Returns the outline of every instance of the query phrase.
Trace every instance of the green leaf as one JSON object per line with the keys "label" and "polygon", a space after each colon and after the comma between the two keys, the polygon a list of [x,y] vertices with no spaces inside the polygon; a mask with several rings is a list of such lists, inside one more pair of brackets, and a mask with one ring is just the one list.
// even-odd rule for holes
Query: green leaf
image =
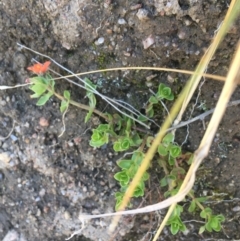
{"label": "green leaf", "polygon": [[215,216],[211,218],[211,226],[216,232],[216,230],[220,231],[221,228],[218,218]]}
{"label": "green leaf", "polygon": [[183,223],[180,217],[180,215],[183,210],[182,206],[178,205],[177,204],[172,214],[168,220],[166,224],[171,226],[170,230],[173,235],[175,235],[180,229],[180,231],[184,231],[186,230],[186,226]]}
{"label": "green leaf", "polygon": [[185,224],[181,223],[180,230],[180,231],[184,232],[187,228],[186,228]]}
{"label": "green leaf", "polygon": [[205,209],[201,211],[200,214],[201,219],[202,218],[206,218],[207,216],[206,211],[205,213]]}
{"label": "green leaf", "polygon": [[136,165],[135,161],[132,166],[129,168],[128,173],[131,178],[133,178],[137,172],[139,167],[137,166],[139,165]]}
{"label": "green leaf", "polygon": [[196,208],[196,202],[197,201],[193,200],[190,205],[188,209],[189,212],[194,212]]}
{"label": "green leaf", "polygon": [[200,215],[201,217],[206,219],[207,218],[211,216],[212,214],[212,210],[209,208],[205,208],[205,209],[201,211]]}
{"label": "green leaf", "polygon": [[124,151],[130,148],[131,144],[131,139],[126,137],[127,138],[123,138],[121,141],[121,151]]}
{"label": "green leaf", "polygon": [[172,223],[171,225],[171,229],[170,230],[173,235],[176,235],[178,233],[179,229],[179,225],[176,223]]}
{"label": "green leaf", "polygon": [[145,116],[142,115],[141,114],[138,118],[139,121],[144,122],[148,120]]}
{"label": "green leaf", "polygon": [[160,180],[160,186],[163,187],[167,186],[168,184],[167,177],[166,176]]}
{"label": "green leaf", "polygon": [[133,197],[134,196],[135,197],[139,197],[144,195],[144,187],[145,189],[144,184],[145,183],[141,182],[140,185],[138,185],[134,191]]}
{"label": "green leaf", "polygon": [[95,108],[96,104],[96,99],[94,94],[92,93],[88,93],[87,96],[89,99],[89,105],[91,108]]}
{"label": "green leaf", "polygon": [[115,209],[117,212],[122,202],[122,198],[121,200],[117,200],[115,205]]}
{"label": "green leaf", "polygon": [[[221,222],[225,220],[224,216],[222,215],[215,215],[217,216],[212,216],[209,220],[207,224],[206,228],[208,231],[212,229],[217,232],[219,232],[221,229]],[[212,227],[209,227],[210,226]]]}
{"label": "green leaf", "polygon": [[[174,211],[175,212],[177,216],[181,216],[180,215],[183,211],[183,207],[182,206],[177,204]],[[180,219],[180,217],[178,218]],[[180,221],[181,221],[182,220],[180,220]]]}
{"label": "green leaf", "polygon": [[91,108],[87,114],[85,118],[85,123],[90,119],[94,109],[96,105],[96,99],[94,93],[93,95],[93,90],[96,89],[96,85],[95,85],[87,78],[84,79],[85,83],[85,88],[87,89],[87,93],[86,97],[87,96],[89,100],[89,105]]}
{"label": "green leaf", "polygon": [[64,97],[65,99],[61,101],[61,103],[60,110],[62,114],[69,106],[70,96],[70,92],[66,90],[64,90]]}
{"label": "green leaf", "polygon": [[192,164],[194,155],[192,154],[187,162],[189,166],[190,165]]}
{"label": "green leaf", "polygon": [[133,145],[135,146],[139,146],[142,142],[143,141],[140,137],[138,133],[135,133],[132,138]]}
{"label": "green leaf", "polygon": [[45,104],[53,94],[49,92],[45,94],[40,97],[36,104],[37,106],[41,106]]}
{"label": "green leaf", "polygon": [[174,158],[178,157],[181,153],[181,147],[180,147],[176,145],[171,145],[169,149],[170,155]]}
{"label": "green leaf", "polygon": [[165,85],[161,83],[159,86],[157,94],[156,94],[158,98],[162,99],[173,100],[174,98],[173,94],[172,93],[171,88],[170,88]]}
{"label": "green leaf", "polygon": [[60,112],[62,113],[68,108],[69,104],[69,102],[65,100],[63,100],[61,101]]}
{"label": "green leaf", "polygon": [[70,92],[66,90],[64,90],[64,98],[69,101],[70,99]]}
{"label": "green leaf", "polygon": [[152,142],[154,139],[154,137],[152,136],[148,136],[147,139],[146,143],[147,147],[150,147],[152,143]]}
{"label": "green leaf", "polygon": [[128,149],[129,149],[132,144],[132,140],[128,137],[124,137],[119,139],[114,143],[113,150],[114,148],[114,151],[118,152],[127,150]]}
{"label": "green leaf", "polygon": [[144,181],[148,180],[150,176],[149,173],[145,172],[143,175],[142,180]]}
{"label": "green leaf", "polygon": [[149,102],[153,104],[157,104],[158,103],[158,99],[154,96],[152,96],[149,98]]}
{"label": "green leaf", "polygon": [[224,222],[225,221],[225,217],[224,216],[220,214],[221,215],[217,215],[217,217],[219,221],[220,222]]}
{"label": "green leaf", "polygon": [[49,80],[49,84],[52,90],[53,91],[54,91],[55,83],[55,82],[52,78]]}
{"label": "green leaf", "polygon": [[201,203],[202,202],[204,202],[209,198],[205,197],[200,197],[196,198],[197,201]]}
{"label": "green leaf", "polygon": [[131,159],[134,161],[137,166],[140,166],[142,162],[142,160],[143,160],[145,155],[144,154],[143,152],[139,151],[135,151],[133,154]]}
{"label": "green leaf", "polygon": [[120,192],[116,192],[115,195],[115,199],[120,200],[123,198],[124,194],[125,193]]}
{"label": "green leaf", "polygon": [[151,104],[147,106],[146,111],[146,115],[150,118],[152,118],[154,116],[154,112],[152,104]]}
{"label": "green leaf", "polygon": [[202,234],[205,230],[205,226],[201,226],[201,228],[199,230],[199,234]]}
{"label": "green leaf", "polygon": [[168,153],[168,151],[166,147],[161,144],[158,146],[158,151],[159,155],[164,156],[166,156]]}
{"label": "green leaf", "polygon": [[175,167],[177,168],[173,168],[171,172],[171,176],[172,175],[176,177],[180,177],[178,176],[183,175],[181,176],[185,175],[186,172],[183,168],[179,167]]}
{"label": "green leaf", "polygon": [[116,141],[113,146],[114,151],[117,152],[121,151],[121,143],[118,141]]}
{"label": "green leaf", "polygon": [[211,220],[207,220],[209,221],[205,224],[206,229],[208,232],[212,232]]}
{"label": "green leaf", "polygon": [[107,132],[105,131],[109,130],[110,127],[109,124],[100,124],[97,128],[96,130],[99,132]]}
{"label": "green leaf", "polygon": [[84,123],[87,123],[91,117],[93,112],[93,110],[89,110],[89,111],[86,115],[84,121]]}
{"label": "green leaf", "polygon": [[[114,119],[114,124],[115,122],[117,127],[115,127],[116,132],[117,131],[121,130],[123,119],[119,114],[114,114],[112,119]],[[108,118],[111,119],[109,117],[111,116],[108,114]]]}
{"label": "green leaf", "polygon": [[127,118],[126,123],[126,131],[129,132],[131,131],[132,121],[130,118]]}
{"label": "green leaf", "polygon": [[47,86],[42,84],[35,84],[29,87],[34,93],[35,91],[35,94],[31,95],[31,98],[37,98],[41,96],[47,89]]}
{"label": "green leaf", "polygon": [[48,85],[48,83],[47,79],[43,78],[45,77],[39,76],[37,76],[29,79],[31,83],[38,84]]}
{"label": "green leaf", "polygon": [[118,181],[120,182],[121,186],[125,186],[129,183],[130,179],[126,171],[126,170],[119,172],[114,175],[114,178]]}
{"label": "green leaf", "polygon": [[162,141],[167,147],[171,142],[175,141],[174,140],[174,135],[172,133],[168,133],[167,136],[166,134]]}
{"label": "green leaf", "polygon": [[121,160],[117,162],[117,164],[120,168],[125,169],[129,169],[131,166],[133,162],[132,160]]}
{"label": "green leaf", "polygon": [[107,143],[108,143],[108,139],[109,135],[105,132],[102,132],[97,129],[94,129],[91,137],[90,144],[93,147],[99,147]]}
{"label": "green leaf", "polygon": [[97,85],[94,85],[91,81],[90,79],[86,78],[84,78],[85,85],[85,89],[86,87],[87,91],[92,92],[92,89],[96,89],[97,87]]}
{"label": "green leaf", "polygon": [[173,166],[174,164],[175,166],[175,158],[173,158],[173,157],[169,155],[168,160],[169,165]]}

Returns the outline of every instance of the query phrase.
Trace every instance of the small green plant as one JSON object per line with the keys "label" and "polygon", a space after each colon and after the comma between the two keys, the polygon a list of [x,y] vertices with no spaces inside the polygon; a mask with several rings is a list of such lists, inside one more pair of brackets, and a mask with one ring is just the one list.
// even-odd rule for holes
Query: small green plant
{"label": "small green plant", "polygon": [[177,234],[179,231],[183,231],[182,232],[186,230],[186,226],[183,223],[180,217],[180,216],[183,211],[183,207],[179,205],[176,205],[175,209],[174,210],[167,223],[167,225],[170,225],[170,230],[173,235]]}
{"label": "small green plant", "polygon": [[39,98],[36,104],[36,105],[40,106],[45,105],[48,100],[54,95],[54,90],[55,82],[51,77],[50,75],[47,75],[43,76],[38,76],[30,79],[30,80],[32,84],[30,87],[30,88],[34,93],[35,94],[31,95],[31,98]]}
{"label": "small green plant", "polygon": [[[29,79],[31,84],[30,89],[35,93],[30,97],[38,98],[37,105],[42,106],[53,96],[58,97],[61,101],[60,109],[61,113],[65,113],[70,104],[75,105],[88,111],[85,118],[85,122],[89,121],[93,112],[99,115],[105,119],[107,123],[100,124],[94,129],[92,129],[92,134],[90,144],[93,148],[98,148],[107,144],[111,144],[115,152],[123,152],[135,148],[130,157],[126,159],[120,159],[117,164],[121,170],[114,175],[120,186],[120,190],[115,193],[116,204],[115,208],[117,211],[121,204],[125,193],[129,185],[136,173],[144,158],[146,148],[150,146],[154,138],[152,134],[140,129],[134,118],[119,114],[115,114],[103,113],[95,109],[97,102],[96,98],[93,92],[98,87],[85,77],[85,82],[86,96],[90,102],[88,106],[74,102],[69,91],[65,90],[62,96],[55,92],[55,82],[51,75],[45,73],[50,63],[48,61],[43,65],[37,65],[28,68],[39,75]],[[174,140],[174,135],[171,133],[166,134],[158,148],[156,158],[159,164],[163,169],[165,173],[164,177],[160,181],[160,186],[167,189],[164,195],[167,197],[175,195],[178,191],[184,179],[186,173],[184,165],[190,165],[192,160],[192,153],[183,153],[181,148]],[[206,201],[206,197],[200,197],[196,198],[192,190],[188,195],[192,201],[188,209],[190,213],[196,212],[197,209],[200,209],[200,217],[205,220],[205,224],[200,228],[199,233],[206,231],[212,232],[213,231],[219,232],[221,229],[221,224],[224,220],[223,215],[214,215],[212,211],[209,207],[203,207],[202,203]],[[161,105],[166,101],[172,101],[174,97],[171,89],[162,83],[158,86],[158,91],[150,97],[145,109],[146,116],[138,116],[139,121],[147,123],[150,118],[154,117],[154,106]],[[183,206],[178,203],[167,223],[170,227],[170,231],[174,235],[181,231],[185,231],[186,227],[180,218],[183,211]],[[144,196],[145,187],[145,183],[150,177],[148,172],[145,172],[134,192],[133,197],[139,197]]]}
{"label": "small green plant", "polygon": [[210,232],[214,231],[219,232],[221,229],[221,224],[225,219],[223,215],[214,215],[213,216],[212,211],[209,207],[204,209],[203,209],[200,214],[200,216],[204,219],[205,219],[206,224],[200,228],[199,233],[203,233],[206,230]]}
{"label": "small green plant", "polygon": [[[122,201],[122,198],[127,188],[129,183],[135,175],[141,163],[144,158],[144,153],[140,151],[135,151],[137,152],[134,152],[131,158],[132,159],[124,159],[117,162],[117,164],[121,169],[121,171],[116,173],[114,177],[119,183],[121,187],[120,192],[115,193],[116,203],[116,210],[117,210]],[[139,197],[144,195],[145,184],[144,182],[149,179],[149,175],[146,171],[134,192],[133,197]]]}
{"label": "small green plant", "polygon": [[158,90],[156,94],[151,96],[149,99],[149,104],[148,104],[146,109],[146,113],[151,119],[154,115],[154,105],[160,104],[159,103],[159,102],[165,99],[170,101],[174,99],[174,96],[170,88],[165,85],[161,83],[158,88]]}

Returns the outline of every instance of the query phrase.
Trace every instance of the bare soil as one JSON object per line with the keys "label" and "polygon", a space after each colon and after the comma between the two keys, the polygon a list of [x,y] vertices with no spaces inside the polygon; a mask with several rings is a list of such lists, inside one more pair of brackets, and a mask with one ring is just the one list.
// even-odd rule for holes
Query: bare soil
{"label": "bare soil", "polygon": [[[43,57],[19,47],[18,43],[49,56],[75,73],[106,68],[126,66],[153,66],[193,70],[211,42],[226,13],[230,1],[216,1],[172,0],[168,1],[146,0],[142,1],[112,0],[99,1],[95,0],[17,0],[0,0],[0,85],[10,85],[23,84],[30,75],[26,68],[32,64],[32,57],[41,62],[47,61]],[[59,100],[52,98],[44,107],[37,107],[35,100],[30,98],[31,91],[26,87],[8,90],[0,91],[0,241],[20,240],[37,241],[64,240],[81,227],[81,223],[78,217],[80,212],[97,214],[114,211],[114,194],[119,188],[113,177],[117,170],[116,161],[122,155],[115,155],[111,146],[95,150],[89,146],[89,142],[94,121],[84,124],[85,112],[72,106],[66,116],[66,130],[63,136],[59,138],[62,128],[62,118],[59,109]],[[240,167],[240,106],[228,107],[208,156],[199,172],[199,177],[194,188],[197,195],[215,196],[208,204],[215,212],[223,214],[226,218],[222,232],[198,234],[201,218],[196,214],[192,216],[185,212],[182,218],[186,223],[189,232],[172,237],[167,227],[159,240],[240,240],[240,183],[239,179]],[[140,109],[151,94],[150,89],[155,90],[160,82],[168,84],[177,95],[186,82],[188,75],[151,71],[119,71],[87,76],[96,83],[100,91],[110,97],[124,100]],[[166,210],[162,212],[123,218],[113,239],[126,241],[143,240],[150,240]],[[227,35],[209,66],[207,72],[226,76],[239,37],[240,24],[239,18]],[[203,85],[193,115],[194,116],[214,107],[220,94],[223,83],[206,79]],[[106,241],[110,239],[107,231],[111,218],[88,222],[79,236],[75,236],[72,240],[99,240]],[[163,192],[158,184],[163,171],[157,166],[152,171],[152,177],[146,188],[147,198],[134,201],[134,207],[156,203],[162,198]],[[182,148],[186,151],[194,151],[198,147],[204,132],[204,125],[199,121],[189,125],[189,138]],[[73,99],[82,103],[87,103],[82,90],[60,80],[56,85],[59,93],[66,89],[71,91]],[[177,132],[177,140],[180,144],[185,140],[187,129],[183,128]],[[188,119],[198,94],[197,92],[184,118]],[[154,44],[145,49],[143,43],[148,38],[154,39]],[[98,109],[103,110],[110,107],[98,98]],[[231,100],[239,99],[240,90],[238,86]],[[64,75],[64,71],[52,64],[52,69]],[[156,75],[151,81],[145,79],[152,75]],[[48,122],[45,127],[40,122],[44,120]],[[13,129],[9,138],[4,138]],[[205,126],[210,120],[206,117]]]}

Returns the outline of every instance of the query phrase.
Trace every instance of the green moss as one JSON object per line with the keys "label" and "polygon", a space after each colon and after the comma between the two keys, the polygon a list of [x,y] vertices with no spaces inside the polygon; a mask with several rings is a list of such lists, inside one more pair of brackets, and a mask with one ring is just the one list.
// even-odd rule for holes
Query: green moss
{"label": "green moss", "polygon": [[105,69],[109,66],[107,65],[112,62],[113,60],[114,62],[114,56],[112,54],[108,53],[100,52],[100,53],[97,57],[96,61],[98,65],[98,68],[101,69]]}

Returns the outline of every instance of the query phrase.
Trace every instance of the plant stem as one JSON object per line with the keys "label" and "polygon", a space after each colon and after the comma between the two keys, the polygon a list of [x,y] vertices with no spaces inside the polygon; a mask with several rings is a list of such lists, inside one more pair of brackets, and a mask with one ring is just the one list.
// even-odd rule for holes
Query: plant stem
{"label": "plant stem", "polygon": [[195,200],[196,203],[201,210],[204,210],[205,209],[201,203],[189,192],[188,195],[190,197],[194,200]]}
{"label": "plant stem", "polygon": [[[71,100],[69,102],[70,104],[82,109],[89,111],[92,110],[88,105],[81,104],[75,101]],[[108,117],[105,115],[100,111],[96,109],[93,109],[93,112],[103,118],[107,121],[109,121]],[[61,100],[65,100],[65,98],[48,87],[48,89],[47,87],[48,91],[51,91],[55,96]]]}

